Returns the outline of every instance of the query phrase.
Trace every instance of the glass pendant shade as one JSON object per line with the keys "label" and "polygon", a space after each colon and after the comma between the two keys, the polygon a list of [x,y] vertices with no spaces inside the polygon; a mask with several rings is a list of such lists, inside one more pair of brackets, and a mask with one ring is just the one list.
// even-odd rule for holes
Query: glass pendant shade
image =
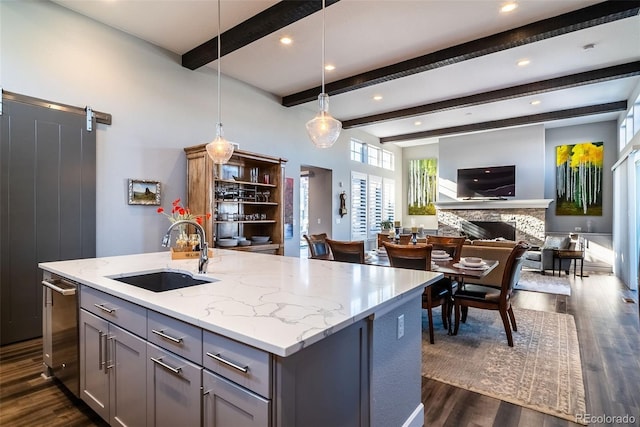
{"label": "glass pendant shade", "polygon": [[206,145],[206,150],[208,154],[212,160],[215,164],[223,164],[228,162],[232,155],[234,150],[234,146],[229,141],[224,138],[222,128],[222,123],[217,123],[216,136],[214,140]]}
{"label": "glass pendant shade", "polygon": [[318,114],[312,119],[306,123],[307,132],[314,145],[320,148],[326,148],[330,147],[335,143],[339,136],[342,128],[341,122],[330,115],[328,111],[328,95],[322,92],[318,97],[320,110]]}

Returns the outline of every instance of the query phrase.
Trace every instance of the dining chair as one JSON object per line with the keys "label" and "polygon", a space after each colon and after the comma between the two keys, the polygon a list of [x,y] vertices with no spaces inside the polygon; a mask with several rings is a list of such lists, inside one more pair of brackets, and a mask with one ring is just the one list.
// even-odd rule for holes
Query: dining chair
{"label": "dining chair", "polygon": [[426,240],[427,243],[432,245],[434,250],[444,250],[452,257],[454,262],[459,262],[461,254],[463,245],[466,239],[465,237],[441,236],[427,235]]}
{"label": "dining chair", "polygon": [[[391,267],[421,270],[431,270],[431,257],[432,245],[426,244],[415,245],[411,244],[407,245],[403,245],[383,242]],[[424,289],[422,300],[422,308],[427,310],[429,325],[429,335],[430,343],[434,345],[434,334],[432,310],[435,307],[442,306],[442,322],[445,329],[449,328],[450,317],[451,291],[447,286],[438,285],[439,281]]]}
{"label": "dining chair", "polygon": [[511,296],[524,260],[523,255],[531,247],[525,242],[520,242],[512,249],[511,253],[506,261],[500,289],[480,285],[468,284],[463,288],[458,290],[454,295],[455,318],[454,335],[458,332],[460,321],[466,322],[468,308],[472,307],[480,309],[495,310],[499,311],[505,330],[509,347],[513,347],[512,329],[517,332],[517,327],[515,318],[511,304]]}
{"label": "dining chair", "polygon": [[321,258],[329,256],[329,249],[328,245],[326,241],[327,237],[327,233],[322,233],[320,234],[313,234],[309,236],[305,234],[303,236],[308,243],[308,247],[311,255],[310,258]]}
{"label": "dining chair", "polygon": [[364,264],[365,258],[364,241],[340,241],[327,238],[326,241],[330,249],[334,261]]}

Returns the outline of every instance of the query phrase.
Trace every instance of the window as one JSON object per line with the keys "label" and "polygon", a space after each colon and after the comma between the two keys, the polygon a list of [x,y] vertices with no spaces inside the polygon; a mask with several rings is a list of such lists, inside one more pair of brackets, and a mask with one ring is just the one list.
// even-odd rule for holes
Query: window
{"label": "window", "polygon": [[351,138],[351,160],[356,161],[361,163],[365,163],[366,153],[366,144]]}
{"label": "window", "polygon": [[352,172],[351,185],[351,240],[370,240],[377,239],[377,233],[380,232],[380,224],[382,220],[394,220],[395,206],[395,183],[393,179],[388,179],[356,172]]}
{"label": "window", "polygon": [[368,164],[374,166],[381,167],[382,163],[381,155],[382,151],[381,149],[373,146],[369,146],[367,147],[368,155]]}
{"label": "window", "polygon": [[394,171],[394,154],[391,152],[387,150],[382,150],[382,167],[385,169]]}
{"label": "window", "polygon": [[395,219],[395,182],[393,179],[383,178],[383,190],[382,213],[382,220],[388,220],[393,222]]}

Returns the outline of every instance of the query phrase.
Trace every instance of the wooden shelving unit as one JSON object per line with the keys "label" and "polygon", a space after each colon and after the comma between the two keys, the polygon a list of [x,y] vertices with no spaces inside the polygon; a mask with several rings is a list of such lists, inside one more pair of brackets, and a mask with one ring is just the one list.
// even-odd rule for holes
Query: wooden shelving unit
{"label": "wooden shelving unit", "polygon": [[209,157],[204,144],[185,148],[187,159],[188,207],[194,212],[211,212],[212,218],[203,222],[209,245],[214,248],[218,239],[239,236],[243,236],[250,240],[252,236],[269,236],[269,243],[233,247],[225,249],[270,253],[280,255],[284,254],[284,236],[283,213],[285,166],[286,160],[236,149],[228,164],[215,166]]}

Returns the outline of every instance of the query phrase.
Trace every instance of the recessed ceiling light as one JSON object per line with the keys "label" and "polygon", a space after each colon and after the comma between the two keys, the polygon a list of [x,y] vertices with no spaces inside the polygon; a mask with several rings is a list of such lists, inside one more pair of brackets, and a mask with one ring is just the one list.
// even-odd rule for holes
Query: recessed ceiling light
{"label": "recessed ceiling light", "polygon": [[382,95],[374,95],[373,98],[373,100],[378,101],[383,99]]}
{"label": "recessed ceiling light", "polygon": [[328,65],[325,65],[325,70],[327,71],[331,71],[335,70],[335,66],[330,64],[326,64]]}
{"label": "recessed ceiling light", "polygon": [[420,121],[415,121],[414,124],[416,126],[418,126],[422,124],[422,122]]}
{"label": "recessed ceiling light", "polygon": [[518,66],[522,67],[526,66],[530,64],[530,60],[525,58],[520,60],[517,63]]}
{"label": "recessed ceiling light", "polygon": [[518,6],[519,5],[515,2],[510,2],[503,4],[500,9],[500,12],[504,13],[508,13],[514,11]]}
{"label": "recessed ceiling light", "polygon": [[289,37],[285,36],[280,38],[280,43],[284,45],[288,45],[292,44],[293,40]]}
{"label": "recessed ceiling light", "polygon": [[541,104],[541,101],[539,100],[534,100],[529,103],[532,105],[537,105]]}

